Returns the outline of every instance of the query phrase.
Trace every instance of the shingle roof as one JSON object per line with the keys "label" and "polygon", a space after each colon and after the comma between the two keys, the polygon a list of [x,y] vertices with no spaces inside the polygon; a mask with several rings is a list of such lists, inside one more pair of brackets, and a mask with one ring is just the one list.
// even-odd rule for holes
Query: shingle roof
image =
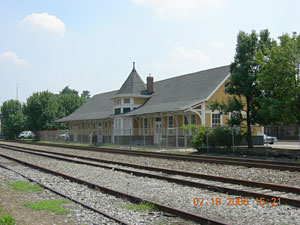
{"label": "shingle roof", "polygon": [[101,119],[110,117],[111,114],[112,116],[113,110],[113,102],[111,98],[116,95],[117,91],[113,91],[105,93],[95,95],[70,115],[66,117],[60,119],[55,122],[65,122],[79,120],[86,120]]}
{"label": "shingle roof", "polygon": [[230,70],[230,66],[224,66],[207,70],[184,75],[160,81],[154,83],[154,92],[151,97],[146,104],[141,107],[137,109],[132,111],[125,115],[138,115],[150,113],[163,112],[183,110],[206,99],[218,86],[228,75]]}
{"label": "shingle roof", "polygon": [[126,80],[123,84],[122,86],[117,93],[117,94],[116,98],[119,95],[133,95],[131,94],[137,95],[141,95],[146,90],[146,86],[145,84],[137,72],[134,66],[131,72]]}
{"label": "shingle roof", "polygon": [[[149,113],[166,112],[183,110],[208,98],[209,96],[228,75],[230,70],[229,66],[225,66],[207,70],[184,75],[160,81],[154,82],[154,92],[149,100],[142,106],[124,115],[129,116],[140,115]],[[118,91],[114,91],[93,96],[92,98],[72,114],[64,118],[58,120],[57,122],[65,122],[75,120],[86,120],[106,118],[112,116],[113,108],[113,102],[111,98],[115,97],[123,87]],[[128,78],[133,74],[137,74],[136,71],[132,71]],[[127,79],[124,84],[127,82]]]}

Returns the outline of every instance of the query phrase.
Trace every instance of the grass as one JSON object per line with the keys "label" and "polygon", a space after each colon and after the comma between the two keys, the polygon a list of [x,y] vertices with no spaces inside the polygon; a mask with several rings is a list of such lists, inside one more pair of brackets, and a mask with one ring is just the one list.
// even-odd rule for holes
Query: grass
{"label": "grass", "polygon": [[15,225],[16,223],[14,218],[10,216],[1,216],[0,219],[0,225]]}
{"label": "grass", "polygon": [[65,199],[63,200],[50,200],[35,202],[27,202],[23,203],[23,205],[32,209],[37,210],[46,210],[51,211],[57,214],[68,214],[70,211],[62,207],[61,204],[67,203],[70,201]]}
{"label": "grass", "polygon": [[2,206],[3,205],[0,205],[0,214],[3,214],[1,215],[0,216],[0,225],[15,225],[16,223],[14,218],[8,215],[2,215],[5,213],[3,212],[4,210]]}
{"label": "grass", "polygon": [[124,205],[120,207],[128,210],[134,210],[139,212],[152,211],[156,210],[156,208],[153,204],[146,202],[142,202],[138,204],[134,204]]}
{"label": "grass", "polygon": [[28,192],[32,191],[36,191],[43,190],[43,188],[38,185],[32,185],[28,182],[24,182],[18,181],[20,182],[9,183],[8,185],[12,187],[14,190]]}

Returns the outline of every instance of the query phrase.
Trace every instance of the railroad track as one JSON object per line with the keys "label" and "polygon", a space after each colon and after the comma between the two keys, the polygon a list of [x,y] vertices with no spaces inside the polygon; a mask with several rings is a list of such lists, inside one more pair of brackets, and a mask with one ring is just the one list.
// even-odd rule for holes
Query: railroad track
{"label": "railroad track", "polygon": [[134,203],[146,202],[154,205],[158,209],[164,212],[169,213],[182,218],[194,221],[201,224],[220,225],[226,225],[227,224],[216,220],[204,217],[191,213],[178,209],[167,206],[159,203],[131,195],[115,190],[96,184],[85,180],[56,171],[27,162],[4,154],[0,154],[1,157],[11,160],[24,165],[38,170],[47,173],[57,176],[59,176],[74,182],[85,185],[91,188],[100,190],[101,191],[113,195],[117,197],[124,198]]}
{"label": "railroad track", "polygon": [[154,152],[150,152],[130,150],[124,150],[108,148],[91,147],[77,146],[73,146],[61,144],[41,143],[36,143],[30,142],[30,143],[23,141],[17,141],[16,143],[39,145],[46,146],[67,148],[72,149],[93,151],[98,152],[102,152],[114,154],[119,154],[140,156],[149,157],[162,158],[176,160],[180,160],[200,162],[219,164],[240,166],[271,169],[278,170],[296,171],[300,172],[300,164],[296,163],[280,162],[276,162],[268,160],[245,159],[241,158],[223,157],[214,156],[192,155],[185,155],[162,153]]}
{"label": "railroad track", "polygon": [[52,188],[45,185],[25,175],[5,166],[1,164],[0,163],[0,167],[7,170],[17,174],[28,180],[37,184],[45,189],[46,189],[62,197],[70,200],[71,201],[84,207],[108,218],[120,224],[125,225],[130,225],[126,222],[122,221],[122,220],[97,209],[86,204],[71,197],[66,195],[61,192],[57,191]]}
{"label": "railroad track", "polygon": [[[292,193],[300,195],[300,188],[296,187],[287,186],[272,184],[251,181],[235,179],[223,177],[207,175],[182,171],[153,167],[143,166],[139,165],[93,158],[56,152],[40,150],[23,147],[14,147],[7,145],[0,144],[1,147],[20,152],[61,160],[79,164],[82,164],[127,173],[132,175],[153,178],[187,186],[210,190],[211,191],[233,195],[237,195],[261,199],[262,198],[270,200],[276,198],[276,199],[280,198],[281,204],[285,204],[297,207],[300,207],[300,196],[296,199],[289,198],[284,196],[287,193]],[[214,184],[210,184],[187,180],[186,179],[170,177],[169,174],[202,179],[221,182],[227,185]],[[242,187],[237,188],[228,186],[228,184],[236,184],[251,187],[260,188],[260,191],[247,191],[240,188]],[[163,174],[153,174],[153,173],[137,171],[136,169],[160,172]],[[280,191],[280,194],[276,194],[264,193],[266,189],[274,191]],[[135,170],[120,168],[113,165],[119,165],[134,168]],[[98,162],[93,164],[91,161]],[[104,162],[107,165],[103,165]]]}

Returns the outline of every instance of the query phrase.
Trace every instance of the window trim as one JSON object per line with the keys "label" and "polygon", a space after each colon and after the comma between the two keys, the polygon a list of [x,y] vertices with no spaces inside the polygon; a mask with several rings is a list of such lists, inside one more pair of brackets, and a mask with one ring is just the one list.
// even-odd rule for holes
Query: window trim
{"label": "window trim", "polygon": [[216,113],[211,113],[211,126],[212,128],[217,127],[217,125],[213,126],[214,125],[213,120],[213,115],[219,115],[220,117],[220,127],[224,126],[223,125],[222,116],[219,112],[214,112]]}

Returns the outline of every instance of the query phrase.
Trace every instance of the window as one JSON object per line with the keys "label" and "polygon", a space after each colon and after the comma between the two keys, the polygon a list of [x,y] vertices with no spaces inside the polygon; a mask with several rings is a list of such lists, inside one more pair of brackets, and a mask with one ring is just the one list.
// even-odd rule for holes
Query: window
{"label": "window", "polygon": [[173,116],[169,116],[168,121],[168,133],[169,135],[173,135],[174,133],[174,127],[173,129],[174,125],[174,120]]}
{"label": "window", "polygon": [[171,116],[169,116],[168,122],[168,126],[169,128],[173,128],[174,124],[173,123],[173,117]]}
{"label": "window", "polygon": [[102,127],[102,122],[99,122],[98,125],[98,127]]}
{"label": "window", "polygon": [[144,120],[144,134],[147,135],[148,131],[148,122],[147,118],[144,118],[143,122]]}
{"label": "window", "polygon": [[114,105],[120,105],[121,104],[121,100],[119,99],[115,99],[114,101]]}
{"label": "window", "polygon": [[115,115],[121,114],[121,108],[117,108],[113,111],[115,111]]}
{"label": "window", "polygon": [[130,104],[130,99],[129,98],[125,98],[124,100],[124,104]]}
{"label": "window", "polygon": [[126,113],[131,111],[130,108],[123,108],[123,113]]}
{"label": "window", "polygon": [[188,121],[188,117],[186,116],[184,116],[184,126],[188,125],[189,124]]}
{"label": "window", "polygon": [[196,125],[197,121],[196,123],[196,115],[191,115],[191,124]]}
{"label": "window", "polygon": [[221,115],[219,114],[212,114],[212,127],[216,127],[221,125]]}
{"label": "window", "polygon": [[87,123],[88,130],[90,127],[90,123]]}

